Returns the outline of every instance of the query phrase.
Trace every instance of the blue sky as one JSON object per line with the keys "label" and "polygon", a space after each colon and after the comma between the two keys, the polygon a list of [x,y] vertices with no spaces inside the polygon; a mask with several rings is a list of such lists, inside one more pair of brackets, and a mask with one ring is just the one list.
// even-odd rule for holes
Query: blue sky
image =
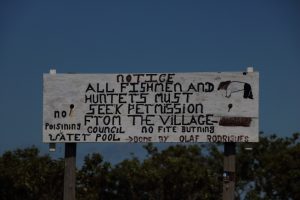
{"label": "blue sky", "polygon": [[[58,73],[76,73],[165,72],[244,71],[248,65],[253,65],[255,70],[260,72],[260,130],[268,134],[276,133],[282,136],[289,136],[295,132],[299,132],[300,72],[300,4],[298,0],[272,1],[263,0],[243,1],[186,1],[141,0],[131,1],[116,0],[106,1],[18,1],[0,0],[0,83],[1,87],[0,110],[0,153],[17,148],[22,148],[34,145],[47,153],[48,146],[42,143],[42,75],[49,72],[49,68],[56,68]],[[117,162],[133,153],[143,155],[144,151],[139,144],[78,144],[78,162],[88,153],[101,152],[108,161]],[[53,156],[63,157],[63,145],[58,145],[57,152]]]}

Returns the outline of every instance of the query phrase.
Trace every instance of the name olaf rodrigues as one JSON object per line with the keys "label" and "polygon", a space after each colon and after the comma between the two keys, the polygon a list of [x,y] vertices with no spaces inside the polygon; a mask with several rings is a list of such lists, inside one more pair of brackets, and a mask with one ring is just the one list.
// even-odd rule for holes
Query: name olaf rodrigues
{"label": "name olaf rodrigues", "polygon": [[[179,82],[174,81],[175,74],[135,74],[123,75],[116,75],[116,80],[114,83],[104,82],[91,82],[86,86],[84,101],[88,109],[84,116],[84,125],[88,134],[97,134],[96,141],[111,140],[120,140],[116,135],[128,133],[130,134],[130,130],[137,130],[141,133],[157,133],[161,134],[166,133],[214,133],[214,124],[219,122],[215,121],[213,114],[208,114],[204,112],[205,106],[200,102],[196,103],[190,98],[199,93],[209,93],[214,91],[214,85],[209,82],[203,82],[183,84]],[[178,140],[185,143],[187,140],[185,136],[179,136]],[[147,137],[138,141],[147,142],[151,142],[151,137]],[[112,136],[108,139],[107,133]],[[133,139],[129,136],[129,140]]]}

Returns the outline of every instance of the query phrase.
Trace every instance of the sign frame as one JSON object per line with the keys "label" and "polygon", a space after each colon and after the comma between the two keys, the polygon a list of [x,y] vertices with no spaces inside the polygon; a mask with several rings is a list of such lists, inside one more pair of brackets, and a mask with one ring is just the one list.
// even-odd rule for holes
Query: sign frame
{"label": "sign frame", "polygon": [[[136,143],[147,142],[179,142],[183,143],[198,142],[258,142],[259,112],[259,72],[195,72],[191,73],[172,73],[106,74],[44,74],[43,109],[43,143],[98,142],[132,142]],[[104,124],[108,133],[97,132],[97,127],[101,127],[99,120]],[[98,102],[92,98],[98,98]]]}

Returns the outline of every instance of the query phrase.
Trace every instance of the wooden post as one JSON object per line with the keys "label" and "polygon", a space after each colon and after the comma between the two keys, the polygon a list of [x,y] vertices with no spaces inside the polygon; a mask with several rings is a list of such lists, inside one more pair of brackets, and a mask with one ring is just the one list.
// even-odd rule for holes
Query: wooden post
{"label": "wooden post", "polygon": [[75,197],[76,177],[76,143],[66,143],[65,146],[65,164],[64,183],[64,200],[73,200],[77,199]]}
{"label": "wooden post", "polygon": [[235,146],[236,148],[236,143],[224,143],[224,163],[223,182],[223,200],[234,200],[235,188],[235,165],[236,151]]}

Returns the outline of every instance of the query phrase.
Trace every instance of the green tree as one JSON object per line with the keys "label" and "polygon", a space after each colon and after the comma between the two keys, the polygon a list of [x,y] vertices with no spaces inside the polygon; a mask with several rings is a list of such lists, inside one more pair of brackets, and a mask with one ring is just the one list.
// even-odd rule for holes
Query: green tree
{"label": "green tree", "polygon": [[125,160],[116,166],[112,172],[114,178],[113,182],[115,183],[116,199],[154,199],[170,200],[177,199],[220,199],[221,195],[221,186],[217,176],[218,172],[213,169],[208,165],[214,160],[209,157],[212,155],[203,156],[200,146],[196,145],[183,146],[181,145],[172,146],[160,152],[151,144],[148,144],[144,146],[148,153],[147,158],[141,162],[135,157]]}
{"label": "green tree", "polygon": [[111,174],[113,185],[113,191],[115,191],[114,195],[114,199],[134,199],[132,200],[141,199],[146,199],[145,194],[146,190],[144,182],[147,181],[142,170],[140,161],[135,157],[130,158],[132,159],[126,159],[120,163],[116,165]]}
{"label": "green tree", "polygon": [[244,149],[245,144],[241,144],[239,149],[237,162],[238,180],[237,190],[238,191],[238,198],[252,199],[300,199],[300,193],[299,189],[300,181],[300,152],[299,133],[298,133],[289,138],[282,138],[272,135],[268,137],[264,136],[260,136],[260,143],[253,143],[253,150],[249,152]]}
{"label": "green tree", "polygon": [[87,155],[84,160],[84,164],[77,174],[77,198],[80,199],[98,200],[107,199],[112,199],[113,194],[110,178],[110,174],[112,169],[110,163],[106,162],[103,162],[103,158],[99,153],[94,153],[91,155]]}
{"label": "green tree", "polygon": [[42,156],[39,155],[39,151],[35,146],[30,148],[23,149],[18,149],[14,151],[8,151],[3,154],[0,158],[0,199],[5,200],[17,200],[21,199],[26,200],[38,200],[42,199],[45,200],[49,200],[62,199],[63,185],[63,160],[52,160],[48,155]]}

